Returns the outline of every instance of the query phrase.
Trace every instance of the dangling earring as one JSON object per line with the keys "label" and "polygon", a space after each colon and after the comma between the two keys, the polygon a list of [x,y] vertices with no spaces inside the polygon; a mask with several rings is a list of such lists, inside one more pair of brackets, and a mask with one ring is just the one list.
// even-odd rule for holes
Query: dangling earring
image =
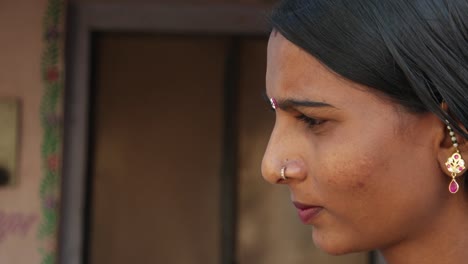
{"label": "dangling earring", "polygon": [[452,179],[450,183],[448,188],[451,193],[453,194],[457,193],[459,189],[459,185],[456,180],[457,175],[462,172],[465,168],[465,162],[462,157],[458,148],[458,143],[455,134],[450,125],[447,126],[449,133],[451,137],[452,143],[456,151],[447,161],[445,164],[448,170],[451,174]]}

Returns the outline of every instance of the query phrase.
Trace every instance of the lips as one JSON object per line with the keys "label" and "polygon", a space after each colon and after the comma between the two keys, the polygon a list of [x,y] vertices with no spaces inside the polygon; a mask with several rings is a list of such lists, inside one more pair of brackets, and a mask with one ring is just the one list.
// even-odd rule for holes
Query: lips
{"label": "lips", "polygon": [[323,208],[323,207],[311,205],[308,205],[297,202],[293,202],[294,206],[297,208],[299,217],[304,224],[308,224],[309,223],[320,213]]}

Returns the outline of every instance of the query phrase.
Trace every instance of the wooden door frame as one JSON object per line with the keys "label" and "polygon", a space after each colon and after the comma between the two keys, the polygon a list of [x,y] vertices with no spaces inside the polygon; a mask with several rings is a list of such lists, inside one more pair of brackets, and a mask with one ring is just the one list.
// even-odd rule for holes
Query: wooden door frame
{"label": "wooden door frame", "polygon": [[89,166],[89,122],[91,71],[91,36],[93,32],[147,32],[156,33],[213,35],[214,34],[250,36],[267,36],[267,26],[264,17],[269,7],[265,5],[215,4],[180,5],[168,4],[142,4],[138,3],[126,4],[81,4],[71,2],[68,7],[67,16],[66,64],[67,70],[65,101],[65,126],[63,164],[62,201],[60,223],[59,248],[58,263],[67,264],[83,264],[85,260],[83,254],[85,246],[83,242],[84,231],[86,188],[85,184]]}

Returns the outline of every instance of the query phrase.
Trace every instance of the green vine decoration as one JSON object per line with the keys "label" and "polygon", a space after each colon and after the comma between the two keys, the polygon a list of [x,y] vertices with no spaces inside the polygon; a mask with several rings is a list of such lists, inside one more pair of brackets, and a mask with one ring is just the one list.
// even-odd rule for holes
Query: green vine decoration
{"label": "green vine decoration", "polygon": [[63,52],[61,48],[62,35],[60,31],[60,27],[63,17],[64,4],[63,0],[48,0],[46,13],[44,17],[43,25],[44,33],[43,37],[44,43],[44,49],[41,62],[41,73],[44,92],[40,108],[40,118],[43,131],[43,138],[41,147],[41,151],[43,174],[39,189],[39,193],[41,204],[41,220],[38,231],[38,239],[42,242],[39,251],[42,257],[41,264],[52,264],[56,262],[56,245],[58,222],[58,211],[60,179],[60,171],[63,131],[62,119],[60,111],[60,105],[62,101],[64,84],[63,72],[60,66],[63,62],[61,61]]}

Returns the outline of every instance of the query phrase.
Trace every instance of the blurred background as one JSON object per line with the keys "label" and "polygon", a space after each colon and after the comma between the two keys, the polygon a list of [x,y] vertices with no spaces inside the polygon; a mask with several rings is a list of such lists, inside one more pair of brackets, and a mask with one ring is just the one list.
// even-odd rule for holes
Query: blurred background
{"label": "blurred background", "polygon": [[0,4],[1,54],[0,89],[0,120],[3,130],[0,142],[0,175],[0,263],[16,264],[37,263],[92,264],[155,263],[186,264],[309,264],[313,263],[346,264],[380,263],[375,254],[365,253],[336,257],[326,255],[314,247],[311,240],[311,229],[301,224],[290,202],[288,190],[284,187],[272,186],[263,181],[260,171],[261,160],[274,122],[274,115],[263,98],[265,86],[266,50],[268,31],[266,17],[275,0],[2,0]]}

